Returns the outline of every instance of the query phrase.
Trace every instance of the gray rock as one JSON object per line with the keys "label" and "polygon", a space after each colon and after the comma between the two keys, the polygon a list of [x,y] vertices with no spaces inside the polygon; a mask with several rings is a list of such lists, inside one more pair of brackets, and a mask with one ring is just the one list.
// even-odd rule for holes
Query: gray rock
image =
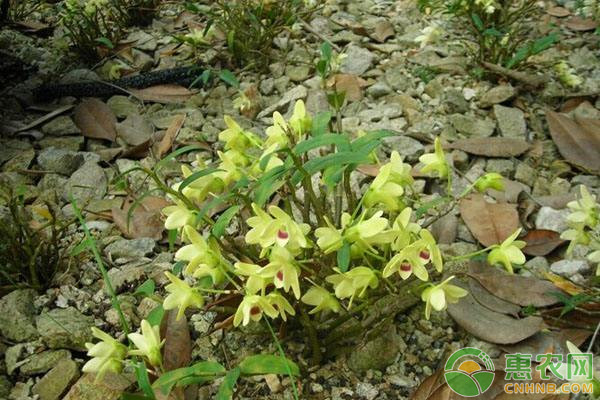
{"label": "gray rock", "polygon": [[6,372],[11,376],[15,370],[20,366],[19,362],[28,345],[22,343],[7,348],[5,352],[4,358],[6,367]]}
{"label": "gray rock", "polygon": [[80,129],[76,126],[72,119],[68,116],[60,116],[55,118],[41,127],[42,132],[48,135],[54,136],[58,136],[73,135],[81,133]]}
{"label": "gray rock", "polygon": [[42,149],[50,147],[54,147],[77,152],[81,149],[84,143],[84,137],[80,135],[78,136],[50,137],[45,137],[38,141],[38,143]]}
{"label": "gray rock", "polygon": [[460,114],[465,113],[470,109],[469,104],[466,100],[461,90],[452,88],[445,92],[444,97],[444,102],[450,114],[458,113]]}
{"label": "gray rock", "polygon": [[512,160],[504,159],[489,159],[486,164],[486,169],[485,167],[486,172],[496,172],[502,175],[507,178],[511,176],[514,169],[514,163]]}
{"label": "gray rock", "polygon": [[132,49],[133,63],[136,68],[137,69],[143,72],[148,71],[154,66],[154,59],[150,55],[143,51],[136,49]]}
{"label": "gray rock", "polygon": [[1,375],[0,376],[0,398],[4,399],[8,397],[11,391],[12,387],[12,385],[10,381],[7,376]]}
{"label": "gray rock", "polygon": [[37,186],[40,192],[48,191],[49,190],[53,191],[57,193],[61,193],[68,179],[61,175],[52,173],[48,173],[43,176],[40,180]]}
{"label": "gray rock", "polygon": [[313,115],[329,110],[329,104],[327,98],[327,94],[322,90],[311,90],[308,94],[306,102],[306,110]]}
{"label": "gray rock", "polygon": [[358,46],[354,45],[350,45],[345,52],[347,56],[342,62],[340,68],[340,72],[345,73],[351,74],[360,75],[366,72],[371,66],[376,56],[368,50]]}
{"label": "gray rock", "polygon": [[146,51],[152,51],[156,50],[157,46],[157,39],[150,34],[140,30],[136,30],[127,36],[127,41],[136,41],[134,48]]}
{"label": "gray rock", "polygon": [[34,305],[34,298],[38,295],[33,289],[23,289],[21,290],[16,290],[3,297],[0,301],[0,332],[6,339],[18,342],[23,342],[36,339],[39,336],[34,323],[35,312]]}
{"label": "gray rock", "polygon": [[271,106],[266,108],[259,113],[257,117],[262,118],[266,116],[271,116],[274,111],[281,111],[291,103],[297,100],[306,98],[308,91],[305,86],[299,85],[286,92],[283,96],[280,101]]}
{"label": "gray rock", "polygon": [[374,339],[366,343],[359,345],[350,355],[348,359],[348,366],[353,370],[357,372],[363,372],[370,369],[381,370],[394,362],[399,352],[407,347],[401,336],[397,334],[396,327],[392,324],[388,324],[385,330],[382,330],[382,334],[378,336]]}
{"label": "gray rock", "polygon": [[72,151],[66,150],[59,148],[51,147],[43,150],[37,157],[37,162],[42,169],[64,175],[69,176],[83,164],[84,160],[83,155]]}
{"label": "gray rock", "polygon": [[77,83],[83,81],[97,81],[101,78],[94,71],[87,69],[82,68],[78,69],[72,70],[68,72],[60,79],[60,83],[66,84],[71,83]]}
{"label": "gray rock", "polygon": [[33,386],[32,391],[35,394],[39,395],[40,400],[58,400],[71,384],[73,384],[79,376],[79,369],[76,363],[70,359],[63,359],[56,364],[46,375]]}
{"label": "gray rock", "polygon": [[509,85],[501,85],[491,89],[482,96],[480,102],[480,107],[489,107],[495,104],[499,104],[509,100],[514,97],[517,93],[515,88]]}
{"label": "gray rock", "polygon": [[367,93],[368,95],[375,99],[386,95],[391,93],[392,91],[391,87],[386,83],[381,81],[377,81],[377,82],[369,87],[368,86]]}
{"label": "gray rock", "polygon": [[444,91],[444,88],[439,79],[433,79],[425,85],[424,92],[433,99],[435,99],[441,96]]}
{"label": "gray rock", "polygon": [[401,156],[405,157],[407,161],[416,161],[420,155],[422,155],[424,151],[424,146],[418,141],[408,136],[402,135],[392,136],[384,139],[383,146],[388,151],[397,151]]}
{"label": "gray rock", "polygon": [[404,376],[396,374],[395,375],[391,375],[387,377],[387,380],[392,384],[396,386],[401,387],[411,388],[417,386],[417,382],[413,381],[415,380]]}
{"label": "gray rock", "polygon": [[301,82],[305,80],[309,77],[310,71],[309,66],[305,65],[291,65],[286,68],[286,74],[292,82]]}
{"label": "gray rock", "polygon": [[524,138],[526,133],[526,123],[524,113],[518,108],[507,107],[500,105],[494,105],[494,112],[500,131],[504,137]]}
{"label": "gray rock", "polygon": [[20,152],[2,166],[2,170],[5,172],[17,172],[21,170],[29,168],[32,162],[35,157],[35,149],[28,149]]}
{"label": "gray rock", "polygon": [[449,117],[449,118],[452,125],[457,131],[471,137],[488,137],[492,135],[495,129],[495,122],[488,118],[484,119],[470,115],[454,114]]}
{"label": "gray rock", "polygon": [[81,202],[86,202],[92,199],[100,199],[106,194],[107,188],[107,179],[102,168],[96,162],[86,162],[78,169],[73,173],[67,182],[63,196],[65,200],[69,201],[71,196]]}
{"label": "gray rock", "polygon": [[139,238],[130,240],[124,239],[118,240],[108,245],[105,249],[105,253],[109,254],[114,259],[120,258],[135,259],[143,257],[152,253],[155,246],[154,240],[149,238]]}
{"label": "gray rock", "polygon": [[108,99],[107,104],[109,107],[118,118],[124,118],[130,115],[135,115],[139,114],[139,108],[137,104],[127,97],[122,95],[115,95]]}
{"label": "gray rock", "polygon": [[100,379],[96,379],[95,374],[84,374],[71,388],[67,394],[62,400],[117,400],[126,389],[131,386],[135,379],[132,375],[120,374],[115,374],[109,372]]}
{"label": "gray rock", "polygon": [[539,210],[535,220],[535,225],[537,229],[543,229],[550,230],[561,233],[568,229],[567,218],[570,212],[566,209],[557,210],[553,208],[547,206],[543,206]]}
{"label": "gray rock", "polygon": [[376,387],[369,383],[365,382],[359,382],[356,387],[356,392],[355,390],[356,395],[360,398],[365,398],[363,399],[371,400],[375,399],[378,395],[379,391]]}
{"label": "gray rock", "polygon": [[260,92],[264,95],[270,95],[273,91],[275,87],[274,79],[270,77],[262,80],[259,85]]}
{"label": "gray rock", "polygon": [[531,187],[534,183],[537,175],[536,170],[531,167],[527,164],[523,162],[518,162],[515,173],[515,179]]}
{"label": "gray rock", "polygon": [[20,367],[20,372],[25,375],[37,375],[50,370],[60,361],[64,359],[70,359],[71,355],[68,350],[60,349],[62,350],[51,350],[35,353],[24,360],[23,364]]}
{"label": "gray rock", "polygon": [[525,264],[525,268],[520,269],[519,273],[527,271],[539,278],[544,278],[549,270],[549,263],[545,257],[538,256],[528,260]]}
{"label": "gray rock", "polygon": [[398,65],[389,68],[385,71],[384,76],[387,83],[391,86],[393,90],[400,91],[406,91],[410,87],[411,83],[406,71],[406,67],[403,65]]}
{"label": "gray rock", "polygon": [[591,268],[587,260],[580,260],[572,259],[574,260],[565,259],[553,263],[550,267],[551,271],[559,275],[567,277],[571,277],[577,274],[581,274],[586,272]]}
{"label": "gray rock", "polygon": [[51,349],[64,348],[80,351],[86,351],[85,343],[92,341],[91,327],[93,326],[94,318],[83,314],[73,307],[69,307],[64,309],[54,309],[37,317],[36,321],[37,325],[37,329],[44,343]]}

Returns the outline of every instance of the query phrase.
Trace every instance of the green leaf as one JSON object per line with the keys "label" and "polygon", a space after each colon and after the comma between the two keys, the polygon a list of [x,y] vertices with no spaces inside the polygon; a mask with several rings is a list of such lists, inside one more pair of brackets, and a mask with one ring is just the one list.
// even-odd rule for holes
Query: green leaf
{"label": "green leaf", "polygon": [[147,397],[151,399],[155,399],[154,392],[151,385],[146,367],[144,362],[140,361],[134,364],[135,368],[135,373],[138,385],[145,395]]}
{"label": "green leaf", "polygon": [[240,88],[240,83],[232,72],[226,69],[220,71],[219,76],[220,79],[231,86],[238,89]]}
{"label": "green leaf", "polygon": [[316,70],[319,75],[324,79],[327,77],[328,68],[329,64],[327,60],[322,59],[317,62],[316,66]]}
{"label": "green leaf", "polygon": [[[350,164],[359,164],[368,162],[367,154],[348,151],[349,152],[343,152],[328,154],[324,156],[313,159],[305,163],[303,167],[310,177],[315,173],[323,170],[329,167],[334,166],[341,167]],[[299,183],[304,177],[303,173],[301,171],[297,171],[292,177],[291,182],[295,185]]]}
{"label": "green leaf", "polygon": [[178,237],[178,233],[177,229],[172,229],[168,230],[168,242],[169,250],[170,252],[174,252],[174,247]]}
{"label": "green leaf", "polygon": [[346,169],[350,167],[346,165],[344,166],[333,166],[326,168],[323,172],[323,181],[327,187],[331,189],[337,185],[341,180]]}
{"label": "green leaf", "polygon": [[332,54],[332,48],[329,42],[323,42],[321,45],[320,49],[322,58],[323,59],[327,61],[331,60]]}
{"label": "green leaf", "polygon": [[544,37],[538,39],[534,41],[533,45],[531,47],[531,55],[535,55],[538,54],[554,45],[558,41],[558,36],[555,32]]}
{"label": "green leaf", "polygon": [[484,30],[484,26],[483,22],[479,16],[477,14],[473,13],[472,12],[471,17],[473,22],[476,27],[480,32]]}
{"label": "green leaf", "polygon": [[239,377],[241,373],[240,367],[236,367],[229,371],[225,377],[219,388],[215,398],[217,400],[228,400],[232,399],[233,395],[233,391]]}
{"label": "green leaf", "polygon": [[381,139],[392,136],[397,136],[399,133],[389,130],[381,129],[383,130],[379,130],[371,131],[364,135],[352,141],[351,146],[352,150],[358,152],[362,152],[365,147],[369,146],[374,143],[379,144]]}
{"label": "green leaf", "polygon": [[487,36],[491,36],[498,37],[500,38],[504,36],[504,34],[496,29],[494,28],[489,28],[484,31],[483,30],[483,35]]}
{"label": "green leaf", "polygon": [[195,181],[201,178],[202,177],[206,176],[218,171],[222,171],[223,170],[213,167],[209,168],[206,168],[202,170],[193,173],[182,181],[179,186],[178,189],[179,193],[182,193],[183,189],[184,189]]}
{"label": "green leaf", "polygon": [[349,147],[350,143],[346,135],[330,133],[331,134],[324,134],[314,137],[310,138],[299,143],[293,148],[293,153],[296,155],[301,155],[313,149],[325,146],[334,145],[338,146],[343,146],[345,145]]}
{"label": "green leaf", "polygon": [[160,390],[164,395],[168,395],[173,387],[180,381],[185,378],[196,377],[204,379],[213,379],[225,373],[226,371],[222,365],[216,362],[210,361],[201,361],[191,366],[177,369],[164,373],[153,383],[152,387]]}
{"label": "green leaf", "polygon": [[327,94],[328,104],[329,102],[330,106],[336,110],[340,110],[343,106],[346,95],[345,92],[333,92],[335,93],[331,93]]}
{"label": "green leaf", "polygon": [[172,273],[177,276],[178,275],[182,272],[183,268],[186,266],[186,262],[184,261],[177,261],[174,265],[172,269]]}
{"label": "green leaf", "polygon": [[513,56],[505,65],[505,67],[509,69],[514,67],[515,66],[528,58],[531,53],[531,47],[532,46],[528,45],[522,47],[518,49],[517,50]]}
{"label": "green leaf", "polygon": [[345,240],[344,239],[343,247],[338,250],[337,255],[337,262],[338,266],[342,272],[346,272],[348,269],[350,262],[350,247],[351,249],[350,243]]}
{"label": "green leaf", "polygon": [[101,38],[97,38],[96,41],[97,42],[101,44],[110,49],[114,49],[114,45],[111,40],[105,37],[99,37]]}
{"label": "green leaf", "polygon": [[324,112],[321,112],[314,116],[312,123],[311,135],[314,137],[321,136],[327,132],[329,123],[332,117],[332,113],[328,111]]}
{"label": "green leaf", "polygon": [[155,282],[151,279],[147,279],[146,281],[139,286],[138,287],[133,294],[136,295],[140,295],[145,297],[149,297],[153,295],[155,290]]}
{"label": "green leaf", "polygon": [[154,308],[148,315],[146,319],[151,326],[158,326],[161,324],[165,311],[162,305],[163,304],[160,304]]}
{"label": "green leaf", "polygon": [[212,233],[216,238],[220,238],[224,233],[226,228],[229,224],[231,220],[237,213],[241,207],[240,205],[234,205],[229,208],[222,213],[218,218],[215,223],[212,229]]}
{"label": "green leaf", "polygon": [[426,214],[429,209],[434,208],[451,200],[453,199],[450,197],[440,197],[433,200],[429,201],[425,203],[415,211],[416,218],[420,218],[424,215]]}
{"label": "green leaf", "polygon": [[74,257],[80,254],[90,248],[90,241],[87,239],[83,239],[80,243],[71,250],[69,254]]}
{"label": "green leaf", "polygon": [[120,400],[153,400],[156,398],[152,397],[153,398],[150,397],[138,394],[127,393],[123,393],[120,398]]}
{"label": "green leaf", "polygon": [[250,356],[244,359],[239,365],[242,375],[246,376],[251,375],[256,375],[273,374],[286,375],[290,374],[296,376],[300,375],[299,367],[292,361],[280,356],[264,354],[259,354]]}
{"label": "green leaf", "polygon": [[206,149],[197,145],[189,145],[180,148],[172,152],[167,155],[162,159],[156,163],[153,170],[157,170],[166,164],[170,160],[175,158],[183,154],[194,151],[206,151]]}

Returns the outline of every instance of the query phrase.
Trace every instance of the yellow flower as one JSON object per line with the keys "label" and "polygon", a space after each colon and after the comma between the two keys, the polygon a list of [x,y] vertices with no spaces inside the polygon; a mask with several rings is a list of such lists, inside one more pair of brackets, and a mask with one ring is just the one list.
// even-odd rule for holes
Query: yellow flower
{"label": "yellow flower", "polygon": [[236,274],[248,277],[245,285],[247,292],[251,294],[254,294],[260,291],[263,291],[268,284],[271,283],[271,278],[267,277],[262,274],[263,267],[259,266],[259,265],[241,262],[234,263],[235,272]]}
{"label": "yellow flower", "polygon": [[288,293],[291,288],[296,298],[299,299],[301,295],[299,281],[299,269],[295,264],[293,255],[286,249],[275,245],[271,251],[269,259],[270,259],[270,263],[265,266],[260,273],[263,277],[271,278],[276,288],[282,288]]}
{"label": "yellow flower", "polygon": [[417,235],[421,231],[421,226],[411,221],[412,209],[408,207],[401,211],[394,221],[394,222],[390,231],[394,234],[391,248],[396,251],[401,251],[405,247],[409,245],[413,236]]}
{"label": "yellow flower", "polygon": [[385,267],[382,273],[386,278],[392,275],[394,272],[398,272],[402,279],[407,280],[413,273],[419,279],[426,282],[429,278],[428,272],[425,266],[429,259],[430,255],[424,253],[421,249],[424,243],[422,241],[418,241],[402,249],[399,253],[392,257]]}
{"label": "yellow flower", "polygon": [[330,283],[334,286],[336,297],[340,299],[349,298],[353,299],[355,296],[362,297],[365,293],[367,288],[375,289],[378,285],[378,279],[374,271],[369,268],[362,266],[360,266],[343,273],[339,269],[335,268],[334,269],[337,273],[326,277],[326,281]]}
{"label": "yellow flower", "polygon": [[229,116],[225,114],[224,119],[227,129],[219,133],[219,140],[225,143],[225,150],[233,149],[242,152],[246,151],[250,147],[254,146],[256,147],[260,146],[260,140],[252,133],[244,130]]}
{"label": "yellow flower", "polygon": [[330,292],[323,288],[318,286],[313,286],[302,296],[301,301],[307,305],[316,306],[308,314],[314,314],[322,311],[326,312],[331,311],[337,313],[342,309],[338,301]]}
{"label": "yellow flower", "polygon": [[201,278],[205,276],[210,276],[214,285],[222,282],[224,278],[223,271],[219,268],[222,260],[222,258],[217,245],[213,243],[210,244],[192,227],[188,225],[183,228],[183,238],[190,243],[177,251],[175,255],[175,260],[187,261],[188,263],[184,271],[185,275]]}
{"label": "yellow flower", "polygon": [[162,363],[161,351],[160,350],[165,341],[160,341],[159,325],[152,327],[147,320],[142,320],[141,325],[141,333],[132,333],[128,334],[129,340],[134,344],[137,349],[128,351],[130,355],[136,355],[145,357],[152,366],[160,366]]}
{"label": "yellow flower", "polygon": [[594,227],[598,222],[599,207],[595,200],[584,185],[580,185],[580,194],[581,196],[579,200],[571,201],[566,206],[572,211],[567,218],[568,222],[574,225],[582,224],[583,226]]}
{"label": "yellow flower", "polygon": [[277,143],[277,148],[281,149],[288,146],[289,142],[288,133],[290,128],[287,123],[283,117],[280,113],[276,111],[273,115],[273,125],[267,128],[265,132],[267,136],[267,138],[264,144],[267,148]]}
{"label": "yellow flower", "polygon": [[583,82],[582,78],[575,74],[573,69],[565,61],[561,61],[554,65],[554,69],[558,76],[558,78],[563,85],[570,87],[575,87],[580,86]]}
{"label": "yellow flower", "polygon": [[517,240],[516,239],[519,235],[522,229],[520,228],[512,234],[499,245],[495,245],[488,255],[487,260],[490,265],[501,264],[504,266],[509,273],[513,273],[513,264],[520,265],[524,264],[526,260],[525,256],[521,251],[522,248],[526,246],[526,242]]}
{"label": "yellow flower", "polygon": [[431,153],[425,154],[419,157],[419,161],[425,166],[421,170],[422,174],[427,174],[431,172],[435,172],[442,179],[447,178],[449,173],[449,167],[443,151],[441,143],[439,137],[436,137],[434,144],[435,152]]}
{"label": "yellow flower", "polygon": [[294,111],[289,121],[289,125],[294,133],[299,137],[306,134],[311,130],[312,124],[312,120],[310,116],[306,112],[305,105],[302,100],[297,100],[294,107]]}
{"label": "yellow flower", "polygon": [[180,202],[176,202],[176,205],[169,206],[162,208],[162,213],[167,217],[164,224],[165,228],[169,230],[175,229],[179,229],[187,225],[193,225],[195,221],[195,213],[187,208],[184,204]]}
{"label": "yellow flower", "polygon": [[[218,177],[218,173],[214,173],[212,174],[206,175],[196,179],[187,186],[182,189],[181,192],[184,196],[199,203],[203,202],[209,194],[217,194],[223,191],[225,185],[224,184],[223,180]],[[188,178],[198,171],[193,171],[186,165],[182,165],[181,169],[183,177]],[[180,182],[172,186],[174,191],[179,191],[179,188],[182,182]]]}
{"label": "yellow flower", "polygon": [[423,48],[428,44],[436,42],[443,32],[443,30],[437,26],[433,25],[422,29],[421,34],[416,37],[414,41],[420,44],[420,47]]}
{"label": "yellow flower", "polygon": [[287,320],[286,313],[293,316],[295,315],[295,311],[286,298],[277,292],[273,291],[266,296],[267,301],[272,305],[274,309],[278,311],[279,316],[285,321]]}
{"label": "yellow flower", "polygon": [[263,313],[272,318],[275,318],[280,314],[273,306],[265,296],[255,295],[245,295],[235,314],[233,323],[236,327],[240,325],[241,322],[244,327],[252,320],[256,322],[262,318]]}
{"label": "yellow flower", "polygon": [[421,295],[422,300],[426,303],[425,312],[426,319],[430,319],[431,310],[432,308],[437,311],[441,311],[445,309],[448,303],[456,303],[458,299],[467,295],[467,291],[457,286],[449,284],[450,281],[455,278],[455,276],[451,276],[440,284],[436,285],[432,285],[424,290]]}
{"label": "yellow flower", "polygon": [[259,244],[264,250],[275,244],[282,247],[286,247],[289,251],[296,252],[302,248],[310,247],[305,235],[310,231],[310,226],[304,223],[298,224],[286,213],[277,206],[270,206],[268,209],[268,214],[255,204],[251,204],[256,216],[248,218],[247,223],[252,229],[246,234],[245,239],[248,244]]}
{"label": "yellow flower", "polygon": [[166,291],[170,294],[163,300],[163,309],[168,310],[177,308],[179,309],[176,318],[178,321],[188,307],[202,308],[204,304],[204,300],[201,294],[200,294],[192,288],[186,283],[167,271],[165,271],[165,274],[171,282],[170,284],[165,287]]}
{"label": "yellow flower", "polygon": [[[270,170],[285,163],[275,154],[278,148],[278,144],[274,142],[271,146],[264,150],[255,166],[253,172],[257,175],[261,175],[261,174]],[[267,164],[264,169],[260,169],[260,164],[265,157],[269,157]]]}
{"label": "yellow flower", "polygon": [[99,329],[92,327],[93,336],[101,340],[96,343],[85,343],[87,350],[87,355],[92,358],[83,366],[82,371],[88,373],[97,373],[97,379],[100,379],[107,372],[121,373],[123,366],[123,361],[127,354],[127,347]]}
{"label": "yellow flower", "polygon": [[329,254],[340,249],[343,245],[343,237],[342,233],[344,229],[346,224],[351,218],[350,214],[344,213],[342,216],[342,229],[337,230],[325,216],[325,221],[328,227],[320,227],[315,230],[315,235],[317,238],[317,245],[322,249],[325,254]]}
{"label": "yellow flower", "polygon": [[488,173],[478,178],[474,184],[474,186],[478,191],[482,193],[491,188],[500,191],[504,191],[504,180],[503,176],[497,173],[493,172],[492,173]]}
{"label": "yellow flower", "polygon": [[414,181],[410,174],[411,168],[408,164],[404,164],[400,155],[394,150],[391,155],[390,162],[381,167],[377,176],[372,183],[364,197],[364,205],[369,208],[379,204],[383,205],[385,210],[391,212],[399,211],[404,208],[404,203],[401,198],[404,193],[404,186],[409,185]]}

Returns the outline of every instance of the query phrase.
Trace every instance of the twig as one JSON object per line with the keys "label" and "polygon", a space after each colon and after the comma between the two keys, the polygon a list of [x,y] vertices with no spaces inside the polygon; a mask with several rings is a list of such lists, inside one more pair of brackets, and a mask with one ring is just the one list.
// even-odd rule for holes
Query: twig
{"label": "twig", "polygon": [[490,71],[496,74],[502,75],[509,78],[519,81],[525,84],[536,88],[544,86],[549,80],[547,76],[541,76],[533,75],[518,71],[508,69],[499,65],[488,62],[483,61],[481,65]]}
{"label": "twig", "polygon": [[300,19],[300,22],[304,28],[305,29],[310,33],[311,33],[320,39],[330,44],[332,48],[336,50],[338,53],[341,52],[341,48],[334,43],[329,39],[319,32],[315,30],[312,26],[302,19]]}

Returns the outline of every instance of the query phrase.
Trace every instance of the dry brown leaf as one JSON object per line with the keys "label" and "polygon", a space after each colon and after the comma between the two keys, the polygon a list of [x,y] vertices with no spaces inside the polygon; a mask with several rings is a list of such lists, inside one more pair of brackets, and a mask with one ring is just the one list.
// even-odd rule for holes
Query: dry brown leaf
{"label": "dry brown leaf", "polygon": [[117,121],[116,117],[108,105],[100,100],[93,98],[86,98],[76,107],[73,118],[75,123],[85,137],[108,140],[114,142],[116,138],[116,125]]}
{"label": "dry brown leaf", "polygon": [[365,175],[375,177],[378,175],[380,167],[378,165],[372,164],[363,164],[365,165],[360,165],[355,169]]}
{"label": "dry brown leaf", "polygon": [[531,230],[525,235],[526,236],[519,238],[527,243],[526,247],[522,249],[524,254],[536,256],[544,256],[550,253],[559,246],[566,242],[560,238],[560,233],[551,230],[535,229],[537,230]]}
{"label": "dry brown leaf", "polygon": [[149,140],[153,133],[153,127],[144,117],[138,114],[131,114],[124,121],[117,123],[116,128],[119,137],[125,141],[128,144],[132,146],[137,146]]}
{"label": "dry brown leaf", "polygon": [[388,37],[394,36],[395,33],[393,25],[386,19],[381,19],[376,23],[374,31],[372,32],[370,36],[377,41],[381,43],[385,42]]}
{"label": "dry brown leaf", "polygon": [[516,157],[526,152],[530,147],[529,143],[521,139],[501,137],[488,137],[484,138],[474,138],[458,140],[446,146],[448,148],[461,150],[471,154],[490,157]]}
{"label": "dry brown leaf", "polygon": [[598,27],[598,23],[592,19],[577,17],[579,16],[574,16],[567,21],[565,25],[570,29],[574,31],[578,31],[581,32],[594,30]]}
{"label": "dry brown leaf", "polygon": [[524,307],[532,305],[536,307],[544,307],[555,304],[559,301],[551,293],[559,291],[551,282],[532,277],[528,277],[506,273],[498,269],[494,268],[478,263],[471,263],[469,271],[469,276],[475,279],[487,290],[498,298],[505,300]]}
{"label": "dry brown leaf", "polygon": [[446,399],[449,397],[441,397],[440,394],[433,396],[438,390],[444,386],[448,387],[444,378],[444,369],[438,369],[434,374],[426,378],[418,387],[415,391],[410,398],[410,400],[431,400],[435,399],[439,400]]}
{"label": "dry brown leaf", "polygon": [[597,125],[600,121],[591,120],[582,118],[580,124],[564,114],[548,111],[546,116],[552,138],[562,156],[569,162],[596,173],[600,172],[600,144],[600,130],[597,130]]}
{"label": "dry brown leaf", "polygon": [[571,15],[571,12],[567,9],[563,7],[557,6],[553,7],[552,7],[547,10],[547,13],[552,16],[562,18],[560,17],[565,17]]}
{"label": "dry brown leaf", "polygon": [[162,85],[158,85],[142,89],[128,89],[133,95],[142,100],[147,101],[167,104],[168,103],[182,103],[188,100],[195,93],[187,88],[179,85],[171,84],[166,84]]}
{"label": "dry brown leaf", "polygon": [[557,288],[567,293],[572,296],[583,293],[585,289],[575,284],[569,280],[560,276],[550,272],[545,272],[544,277],[554,284]]}
{"label": "dry brown leaf", "polygon": [[592,333],[581,329],[563,329],[559,331],[549,331],[539,332],[531,337],[519,343],[512,345],[508,345],[502,346],[502,349],[508,353],[543,354],[549,353],[558,354],[565,354],[569,353],[566,344],[567,340],[579,347]]}
{"label": "dry brown leaf", "polygon": [[163,364],[164,369],[168,371],[188,366],[191,360],[192,343],[186,317],[183,315],[177,321],[177,309],[167,311],[163,319],[161,326],[161,338],[165,339],[164,347],[162,352]]}
{"label": "dry brown leaf", "polygon": [[502,203],[488,203],[482,194],[474,194],[465,198],[460,201],[460,213],[467,226],[476,239],[482,244],[487,247],[495,244],[499,244],[516,231],[519,227],[519,218],[518,213],[514,204]]}
{"label": "dry brown leaf", "polygon": [[510,344],[519,342],[539,332],[544,326],[543,318],[531,316],[521,319],[516,319],[500,313],[491,310],[478,303],[470,293],[456,303],[448,305],[448,312],[457,323],[467,331],[477,337],[492,343],[501,344]]}
{"label": "dry brown leaf", "polygon": [[367,87],[367,82],[361,78],[356,75],[350,74],[336,74],[327,81],[327,86],[330,88],[335,88],[339,92],[345,92],[346,99],[350,101],[360,101],[363,97],[362,88]]}
{"label": "dry brown leaf", "polygon": [[177,114],[173,119],[165,134],[162,139],[158,144],[156,148],[155,154],[159,159],[168,152],[171,148],[177,135],[182,127],[185,120],[186,114]]}
{"label": "dry brown leaf", "polygon": [[17,129],[12,133],[16,133],[30,130],[31,129],[71,109],[75,106],[73,105],[65,105],[51,111],[45,115],[39,118],[24,126]]}
{"label": "dry brown leaf", "polygon": [[121,209],[117,208],[112,208],[112,216],[115,223],[124,235],[129,238],[137,238],[148,237],[157,240],[161,239],[164,226],[161,214],[161,209],[171,204],[162,197],[146,196],[140,203],[131,213],[131,216],[128,221],[128,213],[133,203],[132,201],[126,201]]}
{"label": "dry brown leaf", "polygon": [[498,298],[500,297],[495,296],[484,287],[474,278],[469,278],[469,291],[478,303],[487,308],[493,311],[508,315],[517,316],[520,311],[521,307],[511,302]]}

